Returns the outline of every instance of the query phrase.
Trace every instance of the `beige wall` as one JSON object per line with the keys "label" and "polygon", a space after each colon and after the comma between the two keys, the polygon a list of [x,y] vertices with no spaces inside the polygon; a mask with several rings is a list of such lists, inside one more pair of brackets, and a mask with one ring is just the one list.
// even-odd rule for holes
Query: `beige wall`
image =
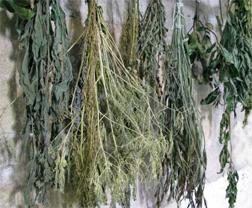
{"label": "beige wall", "polygon": [[[20,143],[20,139],[19,134],[23,108],[22,101],[20,89],[18,83],[17,67],[20,66],[17,51],[18,43],[14,27],[15,21],[12,16],[4,11],[0,11],[0,109],[0,208],[17,207],[22,204],[21,199],[20,186],[24,170],[16,164],[15,158],[18,154]],[[202,117],[202,123],[204,128],[206,139],[206,145],[208,157],[206,196],[209,204],[209,208],[219,208],[228,207],[225,200],[225,189],[226,183],[223,177],[217,174],[219,168],[218,157],[221,147],[218,143],[218,127],[222,112],[221,108],[213,108],[206,106],[199,106]],[[252,204],[249,191],[252,186],[252,159],[250,159],[250,152],[252,148],[252,116],[250,116],[248,125],[244,130],[242,127],[242,115],[233,120],[233,144],[234,162],[240,173],[239,193],[238,197],[237,208],[251,208]],[[71,38],[76,39],[81,32],[83,27],[81,23],[84,22],[86,15],[86,5],[80,0],[61,0],[67,14],[67,20]],[[104,9],[106,19],[114,30],[117,39],[119,39],[121,27],[121,23],[124,17],[124,0],[99,0]],[[218,15],[219,9],[218,4],[219,0],[201,0],[201,6],[200,10],[207,20],[214,24],[216,23],[215,16]],[[168,41],[170,40],[172,29],[172,15],[174,0],[163,0],[166,8],[167,15]],[[188,21],[188,27],[191,26],[194,9],[194,0],[184,0],[185,15]],[[205,97],[209,91],[208,86],[195,86],[198,101]],[[132,206],[136,208],[147,208],[147,204],[143,202],[140,192],[136,202],[132,202]],[[141,12],[145,9],[147,4],[147,0],[140,0]],[[19,97],[14,104],[10,105],[17,96]],[[165,205],[165,207],[173,207],[173,205]]]}

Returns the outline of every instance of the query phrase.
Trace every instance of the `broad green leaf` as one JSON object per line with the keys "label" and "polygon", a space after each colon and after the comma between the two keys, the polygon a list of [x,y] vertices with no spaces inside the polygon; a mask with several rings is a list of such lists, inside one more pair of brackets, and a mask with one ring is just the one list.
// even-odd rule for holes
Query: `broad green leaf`
{"label": "broad green leaf", "polygon": [[16,14],[23,19],[27,19],[27,20],[32,18],[34,16],[34,12],[32,10],[16,5],[18,4],[12,3],[12,6],[15,11]]}
{"label": "broad green leaf", "polygon": [[235,61],[232,53],[231,53],[226,49],[223,47],[221,47],[222,53],[222,54],[224,58],[227,63],[232,64],[234,65],[235,63]]}
{"label": "broad green leaf", "polygon": [[24,7],[29,5],[27,1],[8,0],[0,0],[0,7],[1,7],[13,13],[14,13],[20,17],[20,18],[28,20],[29,19],[33,17],[34,13],[31,9]]}
{"label": "broad green leaf", "polygon": [[215,102],[218,100],[219,100],[220,96],[220,92],[218,87],[217,89],[216,89],[209,94],[206,98],[201,101],[202,106],[203,105],[207,105]]}

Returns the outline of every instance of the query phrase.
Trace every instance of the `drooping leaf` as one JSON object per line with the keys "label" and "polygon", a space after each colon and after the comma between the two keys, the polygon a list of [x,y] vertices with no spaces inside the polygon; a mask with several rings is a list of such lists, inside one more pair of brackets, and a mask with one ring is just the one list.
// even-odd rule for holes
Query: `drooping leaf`
{"label": "drooping leaf", "polygon": [[219,102],[221,94],[219,88],[217,88],[209,94],[206,98],[201,101],[201,104],[204,105],[213,104],[211,103],[215,104]]}
{"label": "drooping leaf", "polygon": [[9,11],[16,14],[17,15],[21,18],[26,20],[31,19],[34,14],[34,12],[29,8],[26,7],[29,6],[28,2],[23,0],[24,1],[7,0],[1,0],[0,3],[0,7],[1,7],[8,10]]}
{"label": "drooping leaf", "polygon": [[238,191],[237,186],[239,180],[239,176],[237,171],[235,170],[230,170],[228,174],[228,180],[229,184],[226,190],[226,198],[228,198],[229,206],[229,208],[234,208],[235,206],[237,195]]}

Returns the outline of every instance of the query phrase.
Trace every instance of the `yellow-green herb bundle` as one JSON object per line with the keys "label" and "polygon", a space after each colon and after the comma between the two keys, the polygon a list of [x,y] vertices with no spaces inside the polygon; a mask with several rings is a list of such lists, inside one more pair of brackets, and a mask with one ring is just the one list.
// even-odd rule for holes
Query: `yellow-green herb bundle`
{"label": "yellow-green herb bundle", "polygon": [[[112,207],[117,203],[121,204],[126,207],[130,206],[129,202],[136,186],[136,180],[142,182],[155,179],[160,172],[161,168],[161,164],[167,147],[166,142],[160,131],[153,131],[152,122],[155,121],[158,127],[158,122],[149,105],[149,98],[138,79],[130,74],[124,65],[118,49],[113,40],[103,19],[101,8],[93,1],[88,1],[88,16],[83,37],[83,51],[82,64],[80,69],[78,86],[74,98],[72,105],[73,111],[73,132],[71,155],[71,163],[70,186],[74,190],[78,200],[83,207],[93,207],[98,206],[103,203],[109,203]],[[77,102],[76,94],[81,95],[81,103]],[[110,194],[111,201],[107,200]],[[81,109],[79,113],[77,109]]]}

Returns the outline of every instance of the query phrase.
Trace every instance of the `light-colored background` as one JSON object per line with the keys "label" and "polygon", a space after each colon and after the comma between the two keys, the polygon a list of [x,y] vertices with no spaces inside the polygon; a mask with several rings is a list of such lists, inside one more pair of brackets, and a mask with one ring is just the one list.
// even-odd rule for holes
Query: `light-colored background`
{"label": "light-colored background", "polygon": [[[16,162],[18,157],[21,143],[20,130],[22,119],[23,105],[22,98],[20,98],[21,90],[18,84],[18,76],[17,71],[20,64],[18,56],[18,43],[15,28],[15,21],[10,14],[0,9],[0,113],[0,208],[22,207],[22,178],[24,174],[24,168]],[[223,109],[198,105],[201,112],[203,125],[206,139],[206,146],[208,159],[205,194],[209,208],[223,208],[228,207],[227,201],[225,200],[226,176],[218,174],[219,168],[218,157],[221,147],[218,143],[219,123]],[[252,187],[252,158],[250,153],[252,150],[252,116],[249,117],[248,125],[244,128],[242,126],[243,113],[238,112],[238,117],[232,120],[232,136],[233,160],[239,172],[240,176],[238,196],[236,208],[252,208],[252,199],[250,191]],[[67,22],[71,39],[76,39],[81,32],[86,15],[86,5],[80,0],[60,0],[67,15]],[[118,40],[120,36],[121,24],[124,19],[124,10],[126,0],[98,0],[104,10],[106,19]],[[219,0],[201,0],[200,11],[206,20],[216,25],[216,20],[215,16],[219,14]],[[170,40],[172,29],[172,15],[174,7],[174,0],[163,0],[166,9],[168,34],[168,42]],[[184,0],[184,5],[185,15],[189,29],[191,27],[194,10],[195,0]],[[206,86],[196,86],[195,89],[198,102],[207,95],[210,89]],[[138,193],[137,201],[131,203],[133,208],[145,208],[150,207],[143,198],[141,193]],[[140,7],[142,12],[145,10],[148,0],[140,0]],[[175,203],[163,206],[168,208],[175,207]],[[222,0],[223,6],[227,2]]]}

